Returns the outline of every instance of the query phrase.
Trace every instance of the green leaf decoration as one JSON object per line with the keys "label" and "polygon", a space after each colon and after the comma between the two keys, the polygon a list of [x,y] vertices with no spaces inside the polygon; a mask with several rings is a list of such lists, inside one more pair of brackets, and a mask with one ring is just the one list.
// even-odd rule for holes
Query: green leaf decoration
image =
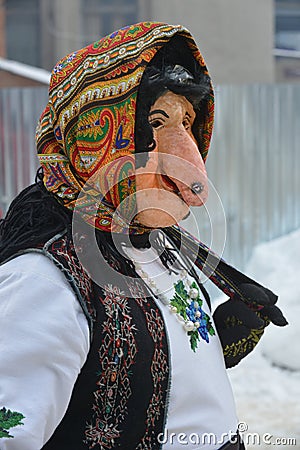
{"label": "green leaf decoration", "polygon": [[208,332],[210,336],[214,336],[215,335],[215,331],[213,327],[211,326],[208,330]]}
{"label": "green leaf decoration", "polygon": [[195,281],[193,281],[190,286],[190,288],[196,288],[198,291],[198,286]]}
{"label": "green leaf decoration", "polygon": [[170,302],[171,305],[176,307],[177,309],[177,313],[180,314],[186,321],[187,316],[186,313],[186,309],[188,305],[187,301],[179,296],[176,292],[174,296],[174,297]]}
{"label": "green leaf decoration", "polygon": [[174,287],[175,288],[175,292],[181,297],[185,299],[188,297],[188,294],[185,288],[184,284],[182,280],[181,280],[177,282]]}
{"label": "green leaf decoration", "polygon": [[190,340],[191,348],[195,353],[198,345],[198,341],[200,340],[200,337],[198,331],[192,331],[188,332],[188,334],[190,336]]}
{"label": "green leaf decoration", "polygon": [[215,334],[215,329],[214,329],[210,318],[206,313],[206,317],[205,318],[207,323],[206,328],[207,326],[207,330],[210,336],[214,336]]}
{"label": "green leaf decoration", "polygon": [[17,412],[10,411],[10,410],[4,407],[0,409],[0,438],[13,438],[13,436],[9,434],[8,430],[19,425],[23,425],[22,419],[26,418],[21,413]]}

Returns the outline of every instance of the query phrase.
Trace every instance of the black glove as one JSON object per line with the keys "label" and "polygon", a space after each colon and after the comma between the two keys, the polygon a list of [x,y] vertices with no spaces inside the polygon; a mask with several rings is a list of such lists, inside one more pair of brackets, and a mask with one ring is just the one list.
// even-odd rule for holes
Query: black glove
{"label": "black glove", "polygon": [[275,304],[278,298],[274,293],[263,287],[255,284],[241,284],[239,287],[243,295],[242,297],[235,295],[229,300],[217,307],[213,315],[215,323],[223,349],[226,368],[234,367],[243,358],[251,352],[257,344],[264,332],[265,327],[271,322],[279,326],[284,326],[288,324],[281,311]]}

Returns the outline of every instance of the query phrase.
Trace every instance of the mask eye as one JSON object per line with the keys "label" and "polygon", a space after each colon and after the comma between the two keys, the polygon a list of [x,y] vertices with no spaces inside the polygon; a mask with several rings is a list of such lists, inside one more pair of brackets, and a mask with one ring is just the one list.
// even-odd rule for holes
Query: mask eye
{"label": "mask eye", "polygon": [[151,120],[150,124],[152,127],[152,128],[156,129],[162,126],[163,126],[164,122],[162,120],[156,119],[152,121]]}
{"label": "mask eye", "polygon": [[185,118],[182,123],[182,124],[186,130],[190,130],[191,128],[191,124],[189,120]]}

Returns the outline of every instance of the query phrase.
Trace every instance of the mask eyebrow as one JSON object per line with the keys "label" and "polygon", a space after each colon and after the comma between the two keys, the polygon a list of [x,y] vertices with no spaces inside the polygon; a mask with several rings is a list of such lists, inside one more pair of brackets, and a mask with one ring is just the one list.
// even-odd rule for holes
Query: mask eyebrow
{"label": "mask eyebrow", "polygon": [[161,114],[167,118],[169,118],[169,116],[164,110],[156,109],[158,110],[154,110],[149,113],[149,118],[152,114],[153,115],[157,113],[160,113]]}

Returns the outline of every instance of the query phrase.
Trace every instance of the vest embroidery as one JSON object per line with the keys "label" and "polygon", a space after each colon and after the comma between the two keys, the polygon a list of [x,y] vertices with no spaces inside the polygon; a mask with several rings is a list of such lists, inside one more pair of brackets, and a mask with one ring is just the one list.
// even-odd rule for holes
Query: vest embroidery
{"label": "vest embroidery", "polygon": [[136,328],[132,321],[128,304],[128,300],[119,288],[108,284],[104,289],[104,298],[99,300],[103,303],[107,317],[103,324],[103,333],[105,337],[99,350],[100,372],[99,380],[97,383],[97,389],[94,393],[94,402],[93,409],[95,413],[92,422],[87,424],[86,433],[86,443],[89,444],[89,448],[94,448],[97,444],[101,450],[114,448],[115,439],[120,437],[121,433],[119,425],[124,419],[127,412],[127,402],[132,393],[130,381],[130,370],[133,364],[137,350],[134,333]]}
{"label": "vest embroidery", "polygon": [[164,322],[158,308],[151,308],[145,292],[141,284],[137,282],[132,282],[129,287],[131,293],[145,314],[147,322],[147,327],[153,339],[155,347],[154,353],[151,366],[151,374],[153,382],[153,394],[147,409],[146,432],[142,440],[135,450],[152,450],[157,448],[157,434],[154,434],[155,426],[162,418],[166,406],[165,401],[165,396],[168,385],[169,375],[168,355],[164,350],[162,343],[165,337],[166,339]]}

